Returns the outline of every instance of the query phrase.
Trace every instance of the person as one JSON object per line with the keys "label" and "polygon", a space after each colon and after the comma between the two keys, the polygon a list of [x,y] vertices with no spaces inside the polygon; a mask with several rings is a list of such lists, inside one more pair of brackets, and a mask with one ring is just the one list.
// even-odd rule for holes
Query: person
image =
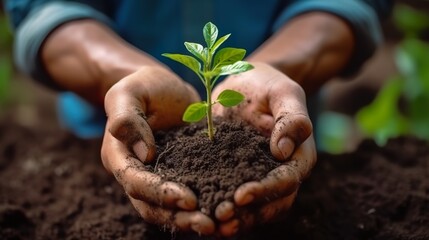
{"label": "person", "polygon": [[[379,21],[388,15],[393,3],[388,0],[360,0],[338,1],[295,0],[285,1],[276,0],[196,1],[102,0],[82,1],[25,0],[21,1],[5,0],[5,6],[15,33],[14,57],[19,69],[41,83],[59,91],[58,111],[62,123],[82,138],[103,137],[101,156],[104,165],[124,188],[132,204],[145,221],[175,229],[227,236],[260,223],[272,221],[285,213],[293,203],[301,182],[307,177],[317,160],[312,123],[307,110],[306,98],[315,94],[333,76],[347,76],[357,72],[359,68],[372,54],[382,39]],[[214,114],[248,122],[270,138],[270,146],[273,156],[284,163],[260,181],[245,183],[236,190],[233,201],[225,201],[216,208],[214,220],[197,210],[197,198],[190,189],[173,182],[163,182],[160,176],[145,170],[144,164],[155,158],[155,144],[153,132],[183,124],[181,117],[186,107],[203,96],[200,85],[187,69],[161,57],[161,53],[182,51],[184,41],[201,42],[201,29],[208,20],[214,23],[225,33],[233,33],[227,44],[248,49],[247,61],[255,66],[253,70],[226,78],[214,88],[214,97],[225,88],[242,92],[248,100],[239,108],[214,108]],[[251,203],[261,203],[255,212]]]}

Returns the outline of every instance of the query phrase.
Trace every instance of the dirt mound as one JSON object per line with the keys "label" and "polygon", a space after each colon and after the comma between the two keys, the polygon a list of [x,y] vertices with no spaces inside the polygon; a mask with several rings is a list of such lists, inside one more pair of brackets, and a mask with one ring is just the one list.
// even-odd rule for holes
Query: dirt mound
{"label": "dirt mound", "polygon": [[281,164],[271,154],[269,146],[269,138],[261,136],[256,130],[244,124],[217,120],[216,127],[216,133],[213,142],[208,138],[205,123],[188,125],[173,131],[156,134],[158,157],[153,164],[151,170],[161,175],[164,179],[183,183],[195,192],[199,200],[199,209],[204,213],[214,218],[214,210],[219,203],[225,200],[233,201],[233,195],[236,189],[245,182],[261,180],[273,169]]}

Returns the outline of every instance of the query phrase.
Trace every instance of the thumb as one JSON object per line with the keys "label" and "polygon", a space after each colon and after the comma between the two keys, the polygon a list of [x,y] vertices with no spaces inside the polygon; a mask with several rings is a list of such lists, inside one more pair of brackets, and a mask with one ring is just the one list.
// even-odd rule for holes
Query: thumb
{"label": "thumb", "polygon": [[271,135],[270,144],[270,148],[273,156],[279,160],[285,160],[290,157],[294,150],[312,134],[313,129],[311,121],[308,115],[305,100],[305,95],[296,93],[292,95],[286,94],[271,101],[270,103],[272,112],[275,122]]}
{"label": "thumb", "polygon": [[108,121],[110,122],[108,130],[112,135],[123,143],[127,147],[129,151],[134,153],[137,157],[137,158],[143,162],[148,162],[153,160],[156,152],[155,142],[152,131],[149,126],[144,117],[139,116],[142,114],[128,113],[122,113],[111,117],[110,116]]}
{"label": "thumb", "polygon": [[153,134],[144,114],[146,107],[144,99],[134,96],[141,96],[142,94],[137,93],[139,90],[135,88],[131,91],[124,89],[120,86],[114,85],[105,96],[105,108],[108,119],[106,127],[110,134],[111,134],[125,145],[129,151],[135,154],[140,161],[145,162],[153,160],[156,152],[155,142]]}
{"label": "thumb", "polygon": [[280,160],[286,160],[294,151],[297,146],[298,146],[310,136],[312,132],[312,125],[310,120],[308,116],[300,114],[290,116],[288,113],[277,118],[271,137],[270,142],[270,149],[274,157]]}

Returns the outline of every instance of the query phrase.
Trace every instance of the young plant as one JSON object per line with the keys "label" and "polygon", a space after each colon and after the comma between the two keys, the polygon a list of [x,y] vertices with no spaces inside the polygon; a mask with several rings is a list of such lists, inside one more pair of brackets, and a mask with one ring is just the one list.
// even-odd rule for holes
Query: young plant
{"label": "young plant", "polygon": [[214,101],[211,100],[212,90],[217,80],[222,76],[241,73],[253,69],[252,65],[246,61],[242,61],[246,53],[245,49],[227,47],[219,50],[220,45],[226,41],[231,34],[228,34],[218,39],[218,29],[213,23],[209,22],[203,27],[203,35],[207,46],[205,47],[198,43],[184,42],[186,48],[193,56],[178,54],[164,53],[162,55],[180,63],[191,69],[199,78],[205,86],[207,97],[206,101],[191,104],[186,110],[183,116],[183,121],[190,122],[197,122],[206,116],[207,118],[208,135],[211,141],[214,139],[214,131],[212,115],[212,106],[218,103],[226,107],[236,106],[244,100],[244,96],[239,92],[232,90],[225,90],[219,94],[218,98]]}

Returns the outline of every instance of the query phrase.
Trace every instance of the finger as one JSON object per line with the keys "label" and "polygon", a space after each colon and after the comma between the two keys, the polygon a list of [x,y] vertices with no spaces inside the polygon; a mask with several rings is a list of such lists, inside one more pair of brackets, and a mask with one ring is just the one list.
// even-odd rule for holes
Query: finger
{"label": "finger", "polygon": [[269,137],[272,132],[274,124],[274,119],[272,115],[270,114],[259,112],[259,110],[255,110],[249,114],[247,114],[242,118],[245,120],[251,125],[257,129],[262,135]]}
{"label": "finger", "polygon": [[283,89],[277,86],[270,94],[270,106],[275,122],[270,141],[270,146],[272,154],[279,160],[286,160],[293,153],[294,149],[298,146],[310,136],[312,132],[312,124],[307,112],[305,95],[301,87],[296,84],[290,84]]}
{"label": "finger", "polygon": [[140,199],[151,203],[169,207],[178,207],[187,210],[192,210],[196,208],[197,204],[197,200],[193,192],[188,188],[173,182],[163,181],[159,175],[147,171],[143,163],[132,156],[125,146],[115,138],[106,133],[103,144],[103,152],[102,157],[106,167],[112,172],[118,181],[124,188],[127,194],[136,199]]}
{"label": "finger", "polygon": [[[219,104],[213,105],[213,115],[217,116],[221,116],[226,119],[233,120],[243,120],[253,126],[265,136],[270,136],[272,130],[274,125],[274,119],[271,113],[269,106],[268,98],[266,96],[265,91],[259,90],[260,86],[253,88],[246,83],[249,77],[245,77],[245,73],[238,77],[237,75],[231,76],[226,79],[215,88],[213,92],[212,98],[214,101],[223,89],[230,88],[242,93],[245,97],[244,101],[235,107],[227,108]],[[261,79],[257,75],[254,79]],[[254,90],[258,88],[258,92]]]}
{"label": "finger", "polygon": [[310,120],[308,116],[300,114],[291,116],[290,114],[288,115],[281,115],[276,117],[276,122],[274,126],[270,140],[270,149],[273,155],[276,159],[283,160],[287,160],[298,146],[306,139],[311,135],[312,131],[312,125]]}
{"label": "finger", "polygon": [[[245,231],[253,227],[253,226],[270,222],[280,219],[285,216],[285,214],[292,206],[297,194],[297,191],[295,191],[289,195],[267,203],[259,207],[251,208],[245,208],[240,210],[237,218],[240,219],[239,226],[220,225],[219,229],[225,229],[225,233],[229,233],[234,231],[234,229],[236,233],[238,230]],[[236,229],[232,228],[235,227]]]}
{"label": "finger", "polygon": [[292,194],[282,198],[278,199],[263,206],[259,211],[258,224],[261,223],[266,223],[274,220],[279,218],[288,210],[289,210],[293,203],[296,197],[298,191],[294,191]]}
{"label": "finger", "polygon": [[190,99],[190,102],[197,102],[201,101],[201,99],[198,93],[194,87],[190,84],[186,82],[184,82],[186,88]]}
{"label": "finger", "polygon": [[[146,102],[142,96],[146,96],[145,89],[141,86],[137,86],[133,84],[126,85],[119,82],[106,94],[105,101],[105,106],[107,117],[108,115],[107,129],[112,135],[126,145],[129,151],[135,154],[142,162],[154,160],[153,159],[156,152],[155,141],[151,129],[145,118]],[[122,82],[126,82],[126,78]]]}
{"label": "finger", "polygon": [[133,153],[137,156],[137,158],[143,162],[149,162],[153,160],[156,153],[155,141],[151,130],[149,126],[145,120],[142,116],[142,114],[132,113],[123,113],[115,115],[109,118],[108,130],[113,136],[119,140]]}
{"label": "finger", "polygon": [[219,221],[224,222],[228,220],[234,216],[234,205],[232,202],[228,201],[224,201],[217,206],[215,210],[215,216]]}
{"label": "finger", "polygon": [[295,152],[290,161],[286,162],[282,165],[271,171],[265,178],[260,181],[249,182],[242,185],[238,188],[234,194],[234,200],[237,206],[241,206],[246,205],[252,202],[274,199],[288,195],[294,192],[299,187],[301,180],[308,176],[317,159],[314,140],[311,135]]}
{"label": "finger", "polygon": [[219,234],[224,237],[231,237],[235,235],[239,231],[240,225],[240,221],[237,219],[233,219],[225,223],[220,224],[219,227]]}
{"label": "finger", "polygon": [[215,230],[215,224],[209,217],[198,211],[189,212],[183,211],[179,211],[175,212],[164,208],[146,203],[144,201],[140,201],[130,197],[130,200],[135,208],[139,213],[145,221],[154,224],[167,227],[173,230],[177,229],[181,231],[193,231],[199,234],[206,235],[212,234]]}
{"label": "finger", "polygon": [[240,186],[235,192],[234,197],[235,202],[238,206],[242,206],[247,205],[253,202],[258,202],[263,200],[268,201],[276,199],[283,196],[291,193],[297,189],[300,184],[300,178],[295,170],[291,168],[289,164],[287,163],[275,169],[270,172],[267,177],[260,181],[247,182]]}

